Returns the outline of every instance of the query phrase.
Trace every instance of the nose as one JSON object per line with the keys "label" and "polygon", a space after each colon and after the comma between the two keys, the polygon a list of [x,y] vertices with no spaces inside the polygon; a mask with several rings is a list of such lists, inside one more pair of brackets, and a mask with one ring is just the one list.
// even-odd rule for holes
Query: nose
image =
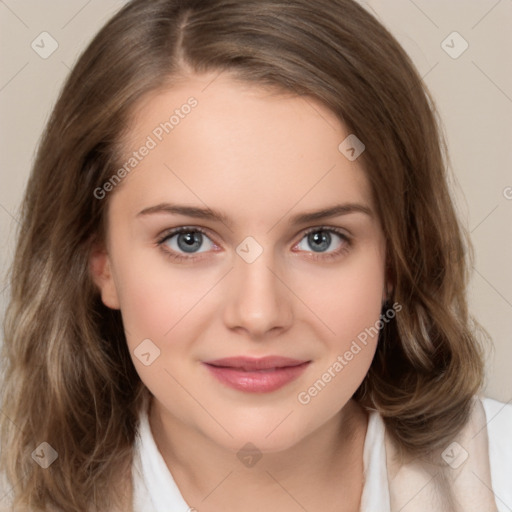
{"label": "nose", "polygon": [[224,312],[224,322],[232,330],[244,331],[252,339],[261,341],[271,333],[275,335],[286,330],[293,324],[293,313],[292,302],[293,294],[287,286],[285,277],[276,268],[270,251],[265,251],[254,261],[250,263],[237,256],[229,279],[226,306]]}

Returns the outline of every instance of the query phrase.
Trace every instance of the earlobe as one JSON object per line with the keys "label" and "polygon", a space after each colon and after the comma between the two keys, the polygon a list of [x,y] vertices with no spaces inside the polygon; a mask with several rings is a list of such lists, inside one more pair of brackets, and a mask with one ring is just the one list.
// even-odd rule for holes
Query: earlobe
{"label": "earlobe", "polygon": [[112,309],[120,309],[116,285],[113,278],[110,259],[105,249],[99,248],[95,248],[91,253],[89,263],[90,272],[93,280],[100,292],[103,304]]}
{"label": "earlobe", "polygon": [[394,292],[394,282],[391,276],[392,276],[391,267],[389,261],[389,257],[390,256],[386,257],[385,274],[385,282],[383,292],[382,300],[383,304],[384,304],[390,301]]}
{"label": "earlobe", "polygon": [[390,300],[393,293],[393,286],[391,282],[389,281],[387,281],[383,291],[382,301],[388,301]]}
{"label": "earlobe", "polygon": [[382,297],[382,307],[384,307],[390,303],[393,295],[394,289],[393,283],[391,279],[387,279],[385,284],[384,287]]}

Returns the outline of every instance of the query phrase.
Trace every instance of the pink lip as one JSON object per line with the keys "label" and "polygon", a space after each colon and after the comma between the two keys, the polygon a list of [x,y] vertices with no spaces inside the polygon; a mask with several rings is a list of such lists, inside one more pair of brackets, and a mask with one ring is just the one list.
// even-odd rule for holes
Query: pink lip
{"label": "pink lip", "polygon": [[311,361],[300,360],[276,356],[271,356],[262,358],[234,357],[207,361],[203,363],[211,373],[215,377],[221,382],[228,386],[241,391],[257,393],[273,392],[299,377]]}

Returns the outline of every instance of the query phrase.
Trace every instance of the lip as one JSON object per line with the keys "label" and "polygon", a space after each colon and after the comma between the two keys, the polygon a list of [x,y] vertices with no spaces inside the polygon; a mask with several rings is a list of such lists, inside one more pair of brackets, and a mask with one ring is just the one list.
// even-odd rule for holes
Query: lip
{"label": "lip", "polygon": [[230,387],[241,391],[253,393],[268,393],[281,388],[299,377],[305,370],[311,361],[301,360],[278,356],[270,356],[261,358],[235,357],[225,358],[202,362],[214,377],[222,383]]}

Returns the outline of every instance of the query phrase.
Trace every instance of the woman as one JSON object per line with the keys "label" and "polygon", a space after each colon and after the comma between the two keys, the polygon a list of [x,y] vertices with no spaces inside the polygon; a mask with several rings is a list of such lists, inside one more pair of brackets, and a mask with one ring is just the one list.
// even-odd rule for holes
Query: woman
{"label": "woman", "polygon": [[6,322],[1,455],[13,503],[21,510],[239,510],[330,510],[505,510],[512,505],[506,474],[512,463],[511,446],[504,433],[511,428],[512,407],[479,397],[483,373],[482,350],[467,311],[464,236],[451,203],[433,103],[406,54],[387,31],[358,4],[345,0],[279,2],[136,0],[128,3],[99,33],[74,68],[50,119],[26,193],[22,224],[12,277],[12,298]]}

